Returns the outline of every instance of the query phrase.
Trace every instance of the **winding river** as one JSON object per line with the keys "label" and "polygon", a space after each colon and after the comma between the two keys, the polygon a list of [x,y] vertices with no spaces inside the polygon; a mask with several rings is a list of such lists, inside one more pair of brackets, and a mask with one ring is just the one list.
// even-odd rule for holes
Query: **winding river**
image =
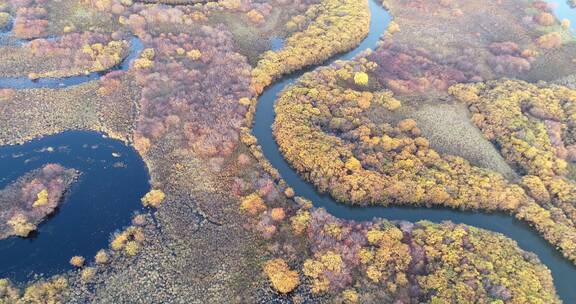
{"label": "winding river", "polygon": [[[70,268],[67,261],[74,255],[92,257],[98,249],[107,247],[108,239],[113,231],[129,224],[132,213],[141,209],[139,199],[149,188],[146,166],[135,150],[118,141],[106,138],[96,132],[70,131],[29,142],[23,145],[0,147],[0,188],[26,173],[47,163],[59,163],[67,167],[77,168],[83,175],[70,191],[66,203],[58,210],[58,215],[47,220],[40,225],[38,232],[33,238],[10,238],[0,242],[0,277],[7,277],[20,282],[30,279],[33,274],[37,273],[49,276]],[[482,213],[441,208],[385,207],[353,207],[338,203],[329,196],[318,193],[313,186],[301,178],[284,159],[273,137],[271,127],[275,116],[273,106],[279,92],[315,67],[310,67],[284,77],[268,88],[259,98],[253,131],[267,158],[297,194],[314,202],[315,206],[324,208],[330,213],[340,218],[354,220],[369,220],[378,217],[394,220],[418,221],[423,220],[438,222],[449,220],[499,232],[515,240],[522,249],[536,253],[540,259],[552,272],[558,293],[565,303],[576,303],[576,291],[571,280],[576,278],[576,267],[525,223],[515,220],[512,216],[498,213]],[[375,47],[392,17],[374,0],[368,0],[372,16],[369,34],[358,47],[325,62],[329,64],[337,60],[349,60],[364,50]],[[99,78],[107,72],[97,72],[86,75],[62,78],[43,78],[33,81],[26,77],[0,78],[0,88],[56,88],[76,85]],[[142,48],[141,42],[134,37],[127,57],[116,69],[126,70]],[[564,0],[559,0],[554,12],[561,18],[570,18],[576,26],[574,11],[570,11]],[[275,48],[281,47],[282,41],[274,41]]]}
{"label": "winding river", "polygon": [[[460,211],[447,208],[401,207],[382,207],[378,206],[362,207],[352,207],[337,202],[328,195],[318,193],[314,187],[303,179],[284,159],[273,136],[271,127],[275,118],[274,103],[278,94],[287,86],[292,84],[305,73],[311,71],[317,67],[310,67],[284,77],[264,91],[258,101],[253,129],[253,133],[262,147],[264,155],[279,172],[289,186],[295,190],[296,194],[312,201],[316,207],[323,207],[331,214],[342,219],[355,220],[371,220],[376,217],[385,218],[391,220],[401,220],[414,222],[424,220],[436,222],[447,221],[466,224],[501,233],[516,241],[522,249],[536,253],[541,261],[551,270],[557,291],[561,299],[566,303],[576,303],[576,291],[571,280],[576,279],[576,266],[562,255],[526,223],[516,220],[510,215],[499,213],[483,213],[467,211]],[[363,42],[353,50],[330,59],[325,64],[330,64],[337,60],[349,60],[364,50],[375,47],[391,20],[391,16],[374,0],[369,0],[371,15],[370,32]],[[570,10],[568,6],[557,5],[555,11]],[[574,11],[567,11],[558,16],[570,16],[574,19]]]}

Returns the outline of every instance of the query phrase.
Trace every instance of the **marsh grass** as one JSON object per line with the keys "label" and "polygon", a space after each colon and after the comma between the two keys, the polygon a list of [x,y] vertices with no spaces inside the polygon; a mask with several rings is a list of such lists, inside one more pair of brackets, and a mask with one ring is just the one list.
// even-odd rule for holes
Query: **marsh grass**
{"label": "marsh grass", "polygon": [[537,57],[536,61],[532,65],[532,69],[518,78],[531,82],[536,82],[541,80],[546,81],[551,81],[571,75],[576,71],[576,41],[565,42],[560,48],[550,50],[541,56]]}
{"label": "marsh grass", "polygon": [[0,119],[0,144],[10,144],[19,143],[42,135],[53,134],[69,129],[102,130],[114,137],[126,139],[132,132],[136,107],[133,103],[127,101],[138,99],[137,87],[130,77],[126,77],[121,87],[109,95],[103,96],[95,92],[99,89],[99,82],[90,82],[75,86],[61,89],[52,89],[48,88],[17,90],[11,99],[2,103]]}
{"label": "marsh grass", "polygon": [[74,25],[77,32],[91,31],[106,32],[112,32],[119,28],[118,19],[112,17],[112,15],[95,9],[91,9],[89,5],[84,4],[76,0],[62,0],[60,1],[48,1],[46,6],[49,16],[50,23],[47,31],[49,35],[61,34],[66,26]]}
{"label": "marsh grass", "polygon": [[232,33],[234,41],[239,52],[246,56],[253,67],[258,61],[260,54],[270,49],[271,46],[269,38],[274,37],[284,37],[286,34],[284,25],[296,11],[287,7],[277,8],[272,9],[271,15],[266,18],[266,22],[261,26],[257,27],[245,18],[239,18],[236,14],[229,12],[215,12],[209,16],[209,22],[213,24],[224,23]]}
{"label": "marsh grass", "polygon": [[403,115],[415,119],[426,138],[428,138],[432,148],[444,154],[459,156],[469,161],[474,165],[499,172],[509,179],[513,180],[517,178],[517,174],[506,162],[494,145],[487,140],[476,126],[471,122],[469,112],[464,105],[449,103],[435,104],[425,104],[417,108],[408,107],[404,109]]}

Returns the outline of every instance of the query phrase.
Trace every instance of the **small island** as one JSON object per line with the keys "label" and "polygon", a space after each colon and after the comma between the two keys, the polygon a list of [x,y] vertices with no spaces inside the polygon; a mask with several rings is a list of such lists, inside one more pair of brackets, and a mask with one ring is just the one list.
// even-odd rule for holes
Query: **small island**
{"label": "small island", "polygon": [[77,179],[80,174],[77,170],[66,168],[58,164],[47,164],[42,167],[27,173],[23,176],[0,191],[0,240],[13,236],[27,237],[31,232],[36,230],[38,224],[42,222],[46,217],[53,213],[64,200],[65,193]]}

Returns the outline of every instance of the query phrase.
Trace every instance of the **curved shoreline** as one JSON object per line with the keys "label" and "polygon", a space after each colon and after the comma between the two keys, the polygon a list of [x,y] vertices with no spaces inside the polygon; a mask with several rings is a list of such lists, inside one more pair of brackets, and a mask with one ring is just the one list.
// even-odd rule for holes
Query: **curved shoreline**
{"label": "curved shoreline", "polygon": [[[448,208],[435,208],[402,206],[388,207],[381,206],[355,207],[339,203],[326,194],[319,194],[313,185],[304,180],[287,162],[282,155],[272,133],[272,125],[275,117],[274,106],[277,95],[287,86],[293,83],[305,73],[314,70],[317,66],[311,66],[294,73],[285,76],[275,83],[265,89],[258,99],[252,132],[257,139],[265,157],[280,174],[287,184],[295,190],[296,194],[312,201],[315,207],[325,208],[327,212],[339,218],[350,220],[370,220],[377,218],[414,222],[424,220],[435,222],[450,221],[469,225],[500,233],[516,241],[521,249],[537,254],[541,262],[551,270],[557,292],[560,298],[566,303],[576,303],[576,291],[571,285],[570,278],[576,278],[576,266],[563,256],[538,233],[527,224],[515,219],[510,215],[499,213],[482,213],[470,211],[460,211]],[[376,46],[391,19],[387,11],[373,0],[368,0],[371,13],[370,32],[360,45],[350,51],[343,54],[334,56],[321,65],[328,65],[337,60],[348,60],[367,49]]]}
{"label": "curved shoreline", "polygon": [[92,72],[86,75],[80,75],[65,77],[50,77],[34,79],[34,80],[24,76],[20,77],[6,77],[0,78],[0,89],[5,88],[19,89],[42,88],[60,88],[72,86],[98,79],[112,71],[119,70],[125,71],[129,69],[130,65],[139,55],[143,49],[143,45],[139,38],[133,37],[130,41],[129,51],[126,57],[117,65],[104,71]]}
{"label": "curved shoreline", "polygon": [[[551,270],[559,296],[567,303],[576,303],[576,291],[571,285],[570,278],[576,278],[576,266],[566,259],[534,230],[525,223],[514,219],[512,216],[500,213],[481,213],[469,211],[459,211],[447,208],[405,207],[384,207],[380,206],[354,207],[339,203],[327,195],[318,194],[314,187],[299,176],[284,159],[272,134],[272,125],[275,113],[273,107],[277,94],[305,73],[313,70],[318,66],[312,66],[286,76],[267,88],[259,98],[253,128],[253,132],[262,148],[265,156],[297,194],[314,202],[315,207],[323,207],[331,214],[342,219],[357,220],[369,220],[378,217],[394,220],[416,221],[425,220],[436,222],[448,220],[458,223],[462,223],[504,234],[517,242],[520,248],[537,254],[541,262]],[[57,78],[42,78],[35,80],[23,77],[0,78],[0,88],[26,89],[31,88],[61,88],[80,84],[97,79],[113,70],[127,70],[132,62],[143,48],[140,40],[132,38],[129,53],[118,66],[101,72],[95,72],[85,75]],[[369,33],[359,46],[348,52],[334,56],[322,65],[328,65],[337,60],[348,60],[367,49],[376,46],[391,19],[389,14],[374,0],[368,0],[372,16]],[[66,132],[54,136],[66,138],[70,133]],[[67,265],[67,256],[62,259]],[[43,260],[41,265],[49,265]],[[62,267],[53,264],[53,268]]]}
{"label": "curved shoreline", "polygon": [[116,231],[130,225],[134,213],[144,209],[139,199],[150,189],[147,166],[134,148],[126,145],[121,141],[105,137],[100,133],[89,131],[68,131],[30,141],[22,145],[10,145],[0,147],[0,165],[2,172],[0,179],[0,187],[4,187],[24,174],[42,166],[47,163],[57,163],[68,168],[73,168],[81,172],[81,176],[68,192],[64,203],[41,223],[30,238],[11,237],[0,241],[0,278],[7,278],[17,283],[23,283],[39,275],[47,277],[61,273],[73,268],[68,262],[72,256],[79,255],[91,261],[98,250],[108,248],[110,236]]}

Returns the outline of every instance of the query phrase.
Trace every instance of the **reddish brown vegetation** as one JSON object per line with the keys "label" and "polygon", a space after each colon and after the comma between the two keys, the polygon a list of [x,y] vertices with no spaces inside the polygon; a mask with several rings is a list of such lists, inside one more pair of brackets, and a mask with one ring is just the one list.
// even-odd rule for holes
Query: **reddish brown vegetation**
{"label": "reddish brown vegetation", "polygon": [[488,48],[493,55],[488,61],[494,72],[501,75],[513,75],[528,71],[531,69],[531,62],[534,58],[531,52],[522,52],[517,44],[513,42],[508,41],[506,42],[496,42],[489,45]]}
{"label": "reddish brown vegetation", "polygon": [[550,13],[546,12],[542,12],[536,15],[535,14],[534,20],[540,25],[545,26],[549,26],[553,25],[556,21],[556,18]]}
{"label": "reddish brown vegetation", "polygon": [[466,54],[443,63],[437,62],[432,55],[423,50],[412,48],[408,46],[397,46],[386,42],[370,55],[368,59],[377,63],[378,65],[374,72],[379,82],[383,85],[400,94],[415,93],[421,93],[431,89],[441,90],[445,91],[447,88],[456,83],[477,79],[474,76],[474,67]]}
{"label": "reddish brown vegetation", "polygon": [[0,192],[0,239],[15,235],[26,237],[35,227],[39,223],[56,209],[61,201],[64,194],[78,175],[78,172],[72,169],[67,169],[57,164],[48,164],[43,167],[27,174]]}
{"label": "reddish brown vegetation", "polygon": [[[197,34],[164,35],[144,41],[148,45],[155,49],[153,64],[150,68],[140,68],[136,73],[136,79],[143,86],[141,104],[141,115],[138,123],[136,139],[143,143],[145,137],[153,144],[168,133],[178,146],[190,149],[202,156],[210,157],[231,155],[239,139],[239,130],[247,109],[237,101],[244,97],[252,97],[248,89],[249,81],[249,67],[244,57],[232,51],[233,47],[231,34],[220,29],[203,26]],[[202,53],[199,59],[185,55],[194,49]]]}
{"label": "reddish brown vegetation", "polygon": [[49,24],[47,17],[47,12],[43,5],[48,1],[44,0],[12,0],[11,2],[14,7],[17,8],[16,12],[17,12],[13,28],[14,35],[19,38],[27,39],[41,37],[45,32]]}
{"label": "reddish brown vegetation", "polygon": [[39,76],[68,76],[68,74],[76,74],[106,70],[120,63],[127,53],[129,44],[126,40],[120,41],[112,40],[111,35],[89,32],[84,33],[74,33],[65,35],[54,40],[50,39],[37,39],[33,40],[25,46],[24,51],[28,51],[33,57],[39,60],[44,60],[49,62],[51,66],[46,68],[50,71],[41,71],[35,70]]}

